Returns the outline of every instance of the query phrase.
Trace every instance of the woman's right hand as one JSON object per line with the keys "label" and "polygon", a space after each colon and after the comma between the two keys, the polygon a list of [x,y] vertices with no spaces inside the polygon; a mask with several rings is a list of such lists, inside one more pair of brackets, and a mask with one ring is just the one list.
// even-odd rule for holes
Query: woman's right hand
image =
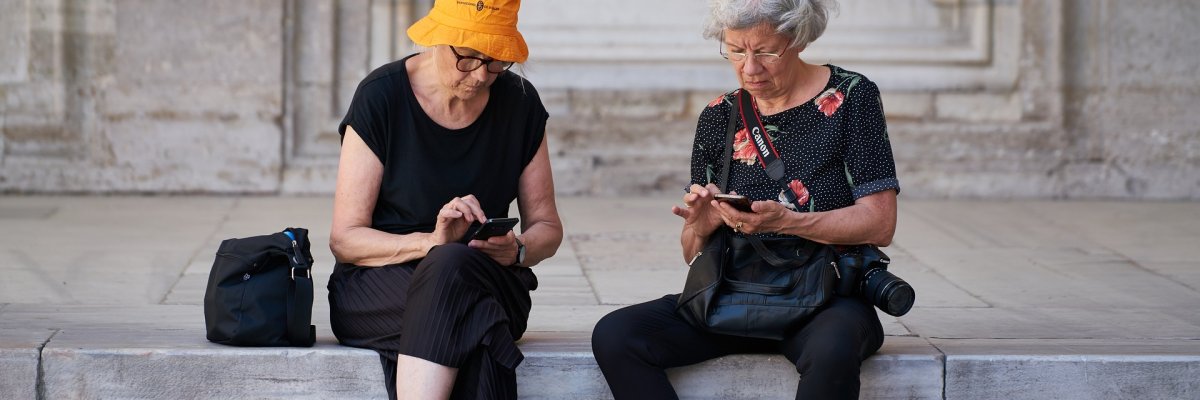
{"label": "woman's right hand", "polygon": [[689,230],[695,235],[701,237],[707,237],[723,224],[719,213],[711,206],[714,195],[720,193],[720,189],[711,183],[706,186],[694,184],[689,187],[689,192],[683,196],[684,207],[673,206],[672,212],[684,219],[684,230]]}
{"label": "woman's right hand", "polygon": [[461,238],[466,233],[472,222],[482,222],[487,219],[476,197],[472,195],[467,195],[462,197],[455,197],[445,204],[438,213],[435,228],[432,237],[436,245],[455,242]]}
{"label": "woman's right hand", "polygon": [[681,245],[683,260],[690,263],[690,260],[694,259],[709,237],[723,222],[718,211],[714,209],[712,205],[715,194],[720,193],[719,188],[712,184],[705,186],[694,184],[689,187],[689,192],[683,196],[684,207],[673,206],[672,212],[683,218],[685,222],[681,233]]}

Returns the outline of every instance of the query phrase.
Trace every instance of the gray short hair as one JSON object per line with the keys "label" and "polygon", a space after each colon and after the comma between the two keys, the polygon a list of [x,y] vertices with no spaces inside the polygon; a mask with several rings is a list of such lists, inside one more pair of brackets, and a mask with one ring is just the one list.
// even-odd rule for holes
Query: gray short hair
{"label": "gray short hair", "polygon": [[708,39],[724,40],[724,30],[729,29],[746,29],[765,22],[774,27],[776,31],[792,38],[790,48],[805,47],[822,35],[827,25],[829,12],[837,9],[836,0],[712,0],[710,7],[710,14],[704,30],[704,37]]}

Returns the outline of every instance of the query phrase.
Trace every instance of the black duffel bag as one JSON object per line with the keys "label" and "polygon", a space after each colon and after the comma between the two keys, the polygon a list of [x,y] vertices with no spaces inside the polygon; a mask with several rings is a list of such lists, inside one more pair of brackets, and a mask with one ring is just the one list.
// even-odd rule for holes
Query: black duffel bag
{"label": "black duffel bag", "polygon": [[220,245],[210,273],[204,300],[204,312],[208,340],[221,344],[239,346],[292,346],[311,347],[315,341],[315,327],[310,324],[314,292],[311,276],[312,259],[307,229],[290,227],[281,232],[267,235],[225,240]]}
{"label": "black duffel bag", "polygon": [[779,340],[833,297],[836,275],[835,255],[830,247],[803,238],[763,238],[735,235],[726,227],[714,232],[699,255],[691,262],[684,289],[677,302],[676,311],[693,326],[713,333]]}

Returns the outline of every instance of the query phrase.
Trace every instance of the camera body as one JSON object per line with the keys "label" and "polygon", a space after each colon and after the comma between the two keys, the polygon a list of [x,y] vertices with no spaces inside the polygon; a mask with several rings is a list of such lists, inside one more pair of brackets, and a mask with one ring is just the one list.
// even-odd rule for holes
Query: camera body
{"label": "camera body", "polygon": [[875,246],[861,245],[838,252],[837,268],[839,279],[836,286],[836,294],[843,296],[859,296],[886,313],[897,317],[906,314],[911,308],[915,300],[915,290],[905,281],[886,270],[891,259]]}

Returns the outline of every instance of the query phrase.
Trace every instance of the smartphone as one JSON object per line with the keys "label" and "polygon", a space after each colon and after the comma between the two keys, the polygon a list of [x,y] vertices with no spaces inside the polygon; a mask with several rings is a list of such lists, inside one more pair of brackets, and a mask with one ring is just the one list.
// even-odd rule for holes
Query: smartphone
{"label": "smartphone", "polygon": [[747,198],[743,196],[734,194],[715,194],[714,197],[717,201],[729,204],[739,211],[746,212],[753,212],[751,205],[751,201]]}
{"label": "smartphone", "polygon": [[474,222],[468,229],[466,233],[458,242],[465,244],[473,240],[485,240],[494,236],[501,236],[512,230],[519,221],[519,218],[492,218],[482,223]]}

